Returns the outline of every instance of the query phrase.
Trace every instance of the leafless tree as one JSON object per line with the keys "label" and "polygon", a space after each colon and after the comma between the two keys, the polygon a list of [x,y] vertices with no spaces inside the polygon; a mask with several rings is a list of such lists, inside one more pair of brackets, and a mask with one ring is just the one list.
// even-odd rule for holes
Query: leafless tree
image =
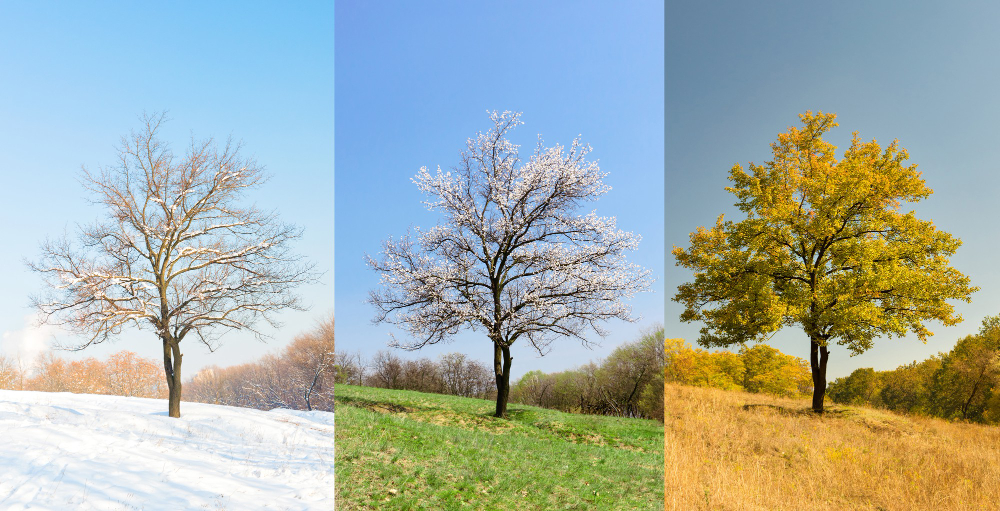
{"label": "leafless tree", "polygon": [[12,358],[0,354],[0,389],[13,390],[23,390],[26,374],[26,369],[21,361],[20,357]]}
{"label": "leafless tree", "polygon": [[340,383],[359,385],[364,385],[368,364],[361,352],[359,351],[337,351],[335,354],[335,382]]}
{"label": "leafless tree", "polygon": [[286,349],[284,358],[292,365],[292,377],[307,410],[313,410],[313,398],[319,393],[332,407],[333,373],[335,349],[334,326],[334,319],[331,314],[327,319],[319,323],[314,330],[298,336],[293,341]]}
{"label": "leafless tree", "polygon": [[370,377],[374,382],[376,386],[384,388],[395,389],[401,388],[402,365],[402,360],[397,356],[385,350],[381,350],[375,354],[372,360],[372,371]]}
{"label": "leafless tree", "polygon": [[48,292],[32,300],[47,323],[61,325],[83,336],[83,341],[63,348],[79,350],[116,336],[127,326],[151,329],[161,341],[171,417],[180,417],[182,341],[190,334],[213,350],[224,331],[241,330],[264,336],[255,326],[260,320],[277,327],[273,313],[281,309],[302,309],[292,288],[313,278],[312,267],[291,251],[291,243],[302,234],[300,228],[280,222],[275,214],[240,204],[245,192],[265,181],[264,169],[253,160],[240,155],[241,145],[228,141],[220,148],[212,139],[192,143],[183,157],[178,157],[156,136],[165,116],[144,116],[142,129],[122,139],[116,164],[93,173],[84,168],[82,181],[95,203],[105,207],[106,217],[78,230],[77,244],[67,238],[43,243],[40,258],[28,265],[43,276]]}
{"label": "leafless tree", "polygon": [[382,274],[381,289],[372,291],[369,300],[377,309],[376,321],[394,324],[404,329],[414,340],[393,345],[411,350],[450,339],[462,329],[483,330],[493,346],[497,418],[506,415],[512,344],[522,338],[544,356],[555,337],[571,337],[588,345],[587,331],[605,335],[600,323],[615,318],[634,321],[626,299],[650,287],[649,272],[626,261],[625,255],[638,247],[639,236],[617,229],[614,217],[578,214],[578,208],[609,191],[597,163],[585,159],[591,148],[575,139],[568,151],[559,145],[545,149],[540,142],[528,161],[521,161],[517,146],[507,140],[508,133],[520,123],[519,114],[492,112],[493,129],[469,140],[458,167],[449,172],[430,173],[425,166],[413,179],[419,189],[430,197],[425,206],[443,212],[444,222],[420,232],[415,242],[408,237],[384,242],[382,258],[366,258],[370,267]]}

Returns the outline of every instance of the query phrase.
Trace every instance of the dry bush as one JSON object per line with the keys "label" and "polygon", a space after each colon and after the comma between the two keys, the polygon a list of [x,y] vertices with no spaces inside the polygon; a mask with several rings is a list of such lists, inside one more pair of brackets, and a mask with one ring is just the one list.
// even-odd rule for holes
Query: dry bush
{"label": "dry bush", "polygon": [[952,423],[937,419],[907,417],[869,408],[832,406],[821,416],[811,412],[811,401],[743,392],[665,384],[665,458],[666,510],[865,510],[900,511],[918,509],[952,510],[993,509],[1000,498],[1000,429],[981,425]]}
{"label": "dry bush", "polygon": [[22,366],[20,359],[0,355],[0,389],[9,390],[23,390],[25,382],[26,370]]}
{"label": "dry bush", "polygon": [[167,398],[167,386],[163,374],[162,366],[150,359],[139,357],[136,353],[129,351],[121,351],[111,355],[104,364],[104,376],[106,380],[106,393],[114,395],[153,398]]}
{"label": "dry bush", "polygon": [[92,358],[76,361],[67,361],[50,352],[43,353],[36,361],[29,377],[25,378],[26,371],[20,370],[16,371],[23,382],[19,388],[26,390],[54,392],[66,392],[154,398],[166,398],[166,385],[163,378],[162,367],[152,360],[143,358],[130,351],[121,351],[113,354],[105,361]]}
{"label": "dry bush", "polygon": [[52,392],[69,392],[74,385],[70,382],[70,378],[68,364],[65,360],[56,356],[51,352],[43,352],[36,360],[34,364],[31,377],[25,382],[25,390]]}
{"label": "dry bush", "polygon": [[333,411],[333,386],[335,375],[334,336],[334,324],[332,316],[310,331],[299,335],[278,355],[269,354],[254,362],[223,368],[213,366],[202,369],[190,380],[184,384],[185,399],[191,401],[268,410],[276,408]]}

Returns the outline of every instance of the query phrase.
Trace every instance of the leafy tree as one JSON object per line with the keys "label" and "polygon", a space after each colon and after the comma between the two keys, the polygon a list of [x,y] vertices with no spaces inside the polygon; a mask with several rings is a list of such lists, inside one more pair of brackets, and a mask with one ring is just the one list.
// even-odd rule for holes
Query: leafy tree
{"label": "leafy tree", "polygon": [[941,367],[941,357],[933,356],[923,361],[907,364],[879,375],[882,385],[879,395],[879,399],[884,407],[893,411],[923,414],[933,414],[933,405],[932,384],[934,376]]}
{"label": "leafy tree", "polygon": [[971,420],[981,420],[994,388],[1000,381],[1000,315],[985,318],[979,333],[959,340],[951,351],[942,357],[940,370],[934,375],[933,392],[936,414],[948,418],[958,417]]}
{"label": "leafy tree", "polygon": [[370,267],[382,274],[381,289],[372,291],[369,301],[377,310],[376,321],[398,325],[414,339],[408,343],[393,342],[394,346],[413,350],[450,339],[464,328],[483,332],[493,347],[497,418],[505,415],[510,386],[511,344],[522,339],[544,356],[554,338],[572,337],[588,345],[587,332],[606,335],[600,324],[613,318],[635,321],[626,302],[634,293],[649,290],[649,272],[626,261],[625,254],[637,248],[640,237],[616,228],[615,218],[576,213],[579,207],[598,198],[610,190],[596,162],[585,159],[591,149],[576,139],[567,151],[560,145],[545,149],[541,144],[527,161],[522,160],[517,147],[505,138],[520,122],[518,113],[492,113],[493,129],[470,140],[458,166],[449,172],[430,173],[425,166],[413,179],[419,189],[429,197],[427,208],[443,212],[444,222],[418,233],[415,242],[408,237],[384,242],[381,259],[366,258]]}
{"label": "leafy tree", "polygon": [[736,196],[736,205],[747,218],[735,223],[720,216],[715,226],[690,234],[690,248],[673,248],[676,264],[694,271],[694,281],[680,285],[674,299],[684,305],[682,321],[704,321],[698,343],[704,346],[726,346],[763,340],[784,326],[798,325],[809,339],[813,397],[812,408],[821,414],[827,385],[826,372],[831,342],[845,346],[853,355],[867,351],[880,336],[903,336],[913,331],[922,342],[931,334],[924,322],[935,320],[951,326],[962,320],[947,299],[968,300],[975,290],[964,275],[949,266],[949,260],[962,242],[911,212],[900,213],[901,202],[916,202],[932,194],[914,165],[904,165],[909,155],[895,140],[883,150],[875,140],[864,144],[855,131],[851,145],[837,161],[834,146],[822,140],[822,135],[837,124],[833,114],[807,112],[799,116],[804,126],[779,135],[772,147],[774,159],[760,166],[751,163],[747,172],[738,163],[730,170],[728,191]]}
{"label": "leafy tree", "polygon": [[840,404],[861,405],[881,405],[879,397],[882,387],[882,373],[876,371],[872,368],[859,368],[852,372],[849,376],[837,379],[829,384],[828,394],[833,401]]}
{"label": "leafy tree", "polygon": [[660,340],[664,338],[662,326],[644,333],[638,341],[625,343],[616,348],[607,358],[602,361],[596,374],[598,387],[603,402],[618,416],[640,416],[639,402],[644,390],[648,387],[662,387],[658,377],[661,377],[664,360]]}
{"label": "leafy tree", "polygon": [[793,396],[798,394],[803,387],[808,388],[810,381],[810,372],[807,364],[803,359],[785,354],[774,348],[763,344],[759,344],[752,347],[741,347],[740,356],[744,368],[742,382],[743,387],[747,392],[765,393],[783,396]]}
{"label": "leafy tree", "polygon": [[743,390],[742,383],[744,371],[743,361],[737,354],[726,351],[712,353],[701,349],[693,348],[681,339],[665,339],[665,377],[667,381],[689,385],[719,388],[727,390]]}
{"label": "leafy tree", "polygon": [[80,349],[115,338],[126,326],[152,330],[162,346],[163,366],[169,395],[168,410],[170,417],[180,417],[182,353],[179,344],[190,335],[213,350],[218,337],[228,330],[244,330],[262,336],[255,326],[261,319],[276,327],[273,314],[280,309],[302,309],[293,291],[298,284],[313,280],[311,267],[290,251],[290,244],[302,234],[298,228],[279,222],[276,215],[239,202],[247,190],[257,187],[267,176],[255,161],[241,156],[239,144],[227,143],[221,150],[211,139],[192,143],[185,156],[177,157],[156,135],[165,117],[145,116],[142,130],[122,139],[116,165],[93,172],[84,169],[82,182],[97,204],[104,207],[107,216],[91,225],[78,228],[79,244],[75,246],[67,239],[43,243],[41,259],[28,265],[44,277],[49,294],[32,299],[47,323],[60,325],[82,335],[83,340],[69,349]]}

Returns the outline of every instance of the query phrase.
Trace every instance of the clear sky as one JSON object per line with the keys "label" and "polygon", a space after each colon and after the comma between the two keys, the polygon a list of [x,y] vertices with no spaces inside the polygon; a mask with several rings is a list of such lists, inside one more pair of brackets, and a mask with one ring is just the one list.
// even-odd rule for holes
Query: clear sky
{"label": "clear sky", "polygon": [[[924,345],[914,337],[879,340],[870,352],[851,358],[844,347],[833,346],[828,369],[831,378],[845,375],[862,366],[885,370],[950,349],[961,336],[976,332],[983,317],[1000,313],[1000,274],[995,258],[1000,231],[995,199],[1000,185],[1000,145],[996,144],[997,120],[1000,115],[1000,62],[996,55],[1000,39],[993,22],[1000,17],[1000,5],[990,2],[730,2],[669,2],[666,12],[667,289],[672,298],[678,284],[690,280],[690,273],[675,266],[668,247],[688,244],[688,234],[699,226],[710,226],[721,212],[737,219],[733,196],[724,190],[729,169],[736,163],[763,162],[771,158],[770,143],[790,126],[799,125],[797,114],[807,110],[837,113],[840,126],[827,135],[841,155],[855,129],[865,141],[875,138],[884,145],[898,138],[935,194],[910,208],[964,242],[951,263],[981,288],[970,304],[956,303],[966,321],[953,328],[930,322],[934,336]],[[667,304],[666,335],[694,340],[702,324],[679,322],[680,305],[671,301]],[[808,340],[800,330],[785,329],[770,343],[786,353],[808,358]]]}
{"label": "clear sky", "polygon": [[[319,283],[301,288],[302,299],[313,307],[307,312],[289,312],[278,317],[285,324],[266,345],[240,332],[222,337],[223,346],[212,354],[191,338],[182,343],[185,379],[207,364],[228,365],[249,361],[279,348],[333,310],[333,229],[334,15],[331,2],[167,2],[6,2],[0,5],[0,166],[0,225],[4,242],[0,254],[0,350],[7,355],[35,353],[54,337],[71,343],[65,332],[32,329],[28,296],[39,291],[42,281],[21,262],[37,256],[39,242],[96,219],[101,211],[90,204],[78,178],[81,164],[93,169],[114,163],[120,137],[139,127],[139,114],[167,110],[170,119],[160,136],[180,154],[193,137],[243,140],[245,154],[254,156],[273,177],[249,199],[265,210],[276,210],[282,220],[304,227],[304,235],[295,246],[325,274]],[[124,348],[160,361],[161,348],[153,332],[132,330],[115,343],[108,343],[63,357],[101,357]]]}
{"label": "clear sky", "polygon": [[[378,286],[379,276],[364,264],[364,254],[378,255],[383,239],[403,235],[410,226],[430,227],[438,221],[437,213],[425,211],[422,196],[410,180],[422,166],[447,169],[456,164],[468,138],[491,127],[487,110],[520,110],[523,122],[511,139],[529,154],[539,133],[547,145],[568,144],[579,134],[591,147],[613,190],[589,207],[601,215],[617,216],[619,228],[640,234],[643,242],[630,259],[653,271],[655,292],[638,294],[631,305],[643,319],[634,324],[617,321],[606,323],[610,335],[591,351],[570,339],[555,341],[551,353],[540,359],[530,346],[513,345],[513,378],[531,370],[560,371],[606,356],[616,345],[636,339],[641,331],[663,320],[663,79],[663,2],[646,1],[617,4],[613,2],[382,2],[338,1],[336,28],[337,83],[336,288],[338,350],[360,350],[368,357],[386,346],[391,326],[370,324],[376,310],[365,302],[369,290]],[[397,354],[407,358],[431,357],[457,350],[491,365],[493,349],[484,335],[473,333],[459,336],[455,342]]]}

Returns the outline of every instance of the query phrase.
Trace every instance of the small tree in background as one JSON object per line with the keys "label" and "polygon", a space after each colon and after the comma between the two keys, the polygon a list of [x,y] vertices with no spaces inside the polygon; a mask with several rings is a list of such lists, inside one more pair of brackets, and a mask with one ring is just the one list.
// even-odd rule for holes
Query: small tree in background
{"label": "small tree in background", "polygon": [[784,354],[770,346],[761,344],[750,347],[742,347],[740,353],[744,368],[742,384],[745,391],[759,393],[765,393],[782,396],[794,396],[799,394],[801,389],[809,389],[811,385],[810,369],[804,359]]}
{"label": "small tree in background", "polygon": [[307,411],[313,409],[312,402],[315,397],[330,401],[332,409],[333,374],[335,346],[334,331],[334,319],[332,315],[317,326],[314,330],[302,335],[297,336],[286,348],[284,357],[292,367],[293,377],[302,399],[305,403]]}
{"label": "small tree in background", "polygon": [[942,357],[940,369],[935,373],[931,390],[936,414],[942,417],[981,420],[989,399],[1000,381],[1000,316],[986,317],[978,334],[964,337],[958,341],[951,351]]}
{"label": "small tree in background", "polygon": [[843,404],[860,405],[881,405],[880,394],[882,387],[883,375],[872,368],[859,368],[846,377],[839,378],[830,384],[828,394],[834,402]]}
{"label": "small tree in background", "polygon": [[60,325],[86,338],[68,349],[82,349],[117,336],[125,327],[149,328],[162,344],[163,366],[169,393],[168,415],[180,417],[182,342],[190,334],[213,350],[219,335],[228,330],[244,330],[263,336],[254,326],[262,320],[275,327],[275,311],[302,308],[292,290],[299,284],[311,280],[311,265],[301,263],[300,257],[290,251],[290,243],[302,234],[296,227],[278,222],[277,215],[239,204],[244,192],[263,183],[264,171],[254,160],[240,156],[240,145],[227,142],[220,150],[211,139],[191,145],[184,157],[178,158],[157,138],[164,116],[145,117],[143,129],[122,140],[117,164],[94,173],[84,169],[83,185],[107,211],[105,219],[79,229],[76,246],[67,239],[43,243],[41,259],[28,265],[44,278],[50,293],[32,300],[46,323]]}
{"label": "small tree in background", "polygon": [[511,345],[522,338],[544,356],[555,337],[573,337],[588,345],[587,331],[605,335],[601,322],[614,318],[634,321],[624,300],[650,287],[649,272],[625,261],[625,253],[636,249],[640,237],[616,228],[614,218],[575,214],[579,206],[596,199],[608,191],[597,163],[585,160],[590,148],[575,139],[567,152],[561,145],[545,149],[541,144],[527,161],[521,160],[517,147],[505,138],[520,122],[518,113],[491,113],[493,129],[469,140],[458,167],[447,173],[438,170],[434,175],[423,167],[413,181],[429,198],[426,207],[443,213],[444,221],[431,229],[418,232],[416,242],[407,237],[385,241],[381,259],[367,258],[369,266],[382,274],[381,289],[371,293],[369,301],[379,311],[375,320],[400,326],[414,339],[409,342],[392,341],[394,346],[413,350],[450,339],[464,328],[483,332],[493,347],[497,418],[505,416],[510,386]]}
{"label": "small tree in background", "polygon": [[678,265],[694,271],[694,281],[680,285],[674,300],[685,305],[681,320],[705,322],[698,343],[704,346],[721,346],[760,341],[785,326],[799,325],[809,339],[814,411],[822,413],[830,343],[843,344],[854,355],[868,350],[879,336],[903,336],[913,331],[922,342],[931,334],[924,323],[933,319],[952,326],[962,320],[947,299],[970,301],[969,295],[977,290],[962,273],[949,266],[949,260],[962,242],[899,208],[902,202],[918,202],[931,194],[914,165],[903,165],[909,154],[894,141],[883,151],[877,142],[863,143],[855,132],[851,145],[838,162],[834,153],[836,148],[822,139],[822,135],[836,125],[834,114],[802,114],[803,129],[791,128],[772,145],[774,159],[761,166],[750,164],[748,173],[738,164],[731,169],[727,190],[737,197],[736,205],[747,217],[736,223],[719,218],[715,226],[691,233],[689,249],[674,247],[673,254]]}

